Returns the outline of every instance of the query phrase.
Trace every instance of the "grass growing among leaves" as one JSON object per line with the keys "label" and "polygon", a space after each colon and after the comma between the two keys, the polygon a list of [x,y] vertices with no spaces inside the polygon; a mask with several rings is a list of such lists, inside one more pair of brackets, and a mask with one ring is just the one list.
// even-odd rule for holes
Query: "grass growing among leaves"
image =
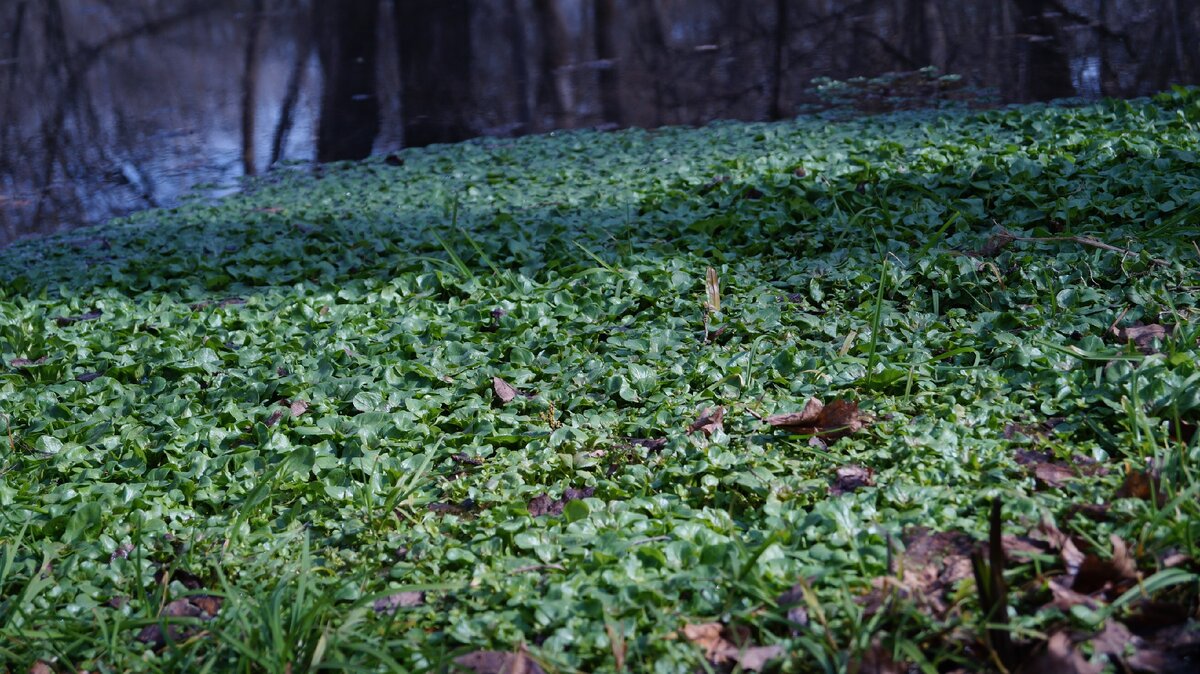
{"label": "grass growing among leaves", "polygon": [[1151,100],[861,118],[483,140],[305,172],[280,170],[217,204],[200,201],[0,252],[0,670],[23,671],[587,671],[1191,671],[1197,661],[1200,374],[1197,316],[1200,291],[1200,92],[1180,90]]}

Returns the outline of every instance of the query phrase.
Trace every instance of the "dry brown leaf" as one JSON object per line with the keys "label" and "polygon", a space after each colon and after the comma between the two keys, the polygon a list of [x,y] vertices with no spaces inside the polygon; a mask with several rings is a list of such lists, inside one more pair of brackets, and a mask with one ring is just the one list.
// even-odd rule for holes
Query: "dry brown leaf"
{"label": "dry brown leaf", "polygon": [[455,658],[454,662],[458,665],[479,674],[545,674],[543,668],[534,660],[530,656],[522,646],[517,652],[489,651],[475,651]]}
{"label": "dry brown leaf", "polygon": [[1068,574],[1073,575],[1077,572],[1086,557],[1074,543],[1071,537],[1059,530],[1053,522],[1048,519],[1043,519],[1039,525],[1038,532],[1047,542],[1053,550],[1058,552],[1066,567]]}
{"label": "dry brown leaf", "polygon": [[859,488],[874,486],[873,473],[872,468],[856,465],[848,465],[836,468],[835,479],[829,490],[830,496],[837,496],[855,491]]}
{"label": "dry brown leaf", "polygon": [[1045,486],[1055,488],[1060,487],[1068,481],[1077,477],[1076,473],[1070,467],[1056,463],[1039,463],[1034,466],[1034,474],[1038,482]]}
{"label": "dry brown leaf", "polygon": [[1155,345],[1156,341],[1161,342],[1174,331],[1175,325],[1165,325],[1152,324],[1148,325],[1138,325],[1113,329],[1113,333],[1120,342],[1133,342],[1139,351],[1148,355],[1161,352]]}
{"label": "dry brown leaf", "polygon": [[1067,633],[1061,631],[1052,634],[1044,646],[1016,670],[1018,674],[1101,674],[1103,667],[1098,664],[1092,664],[1080,651],[1077,644]]}
{"label": "dry brown leaf", "polygon": [[697,421],[691,424],[688,429],[689,433],[699,431],[703,432],[706,436],[710,436],[718,430],[723,430],[723,419],[725,411],[724,407],[719,406],[715,410],[707,408],[702,410]]}
{"label": "dry brown leaf", "polygon": [[458,504],[447,502],[436,502],[430,503],[427,507],[429,511],[445,515],[462,515],[470,512],[475,506],[475,500],[467,499]]}
{"label": "dry brown leaf", "polygon": [[629,444],[639,446],[651,451],[658,451],[665,447],[667,440],[666,438],[626,438],[626,440]]}
{"label": "dry brown leaf", "polygon": [[424,604],[425,600],[425,593],[421,591],[403,591],[376,600],[373,605],[374,611],[378,614],[393,614],[400,608],[419,606]]}
{"label": "dry brown leaf", "polygon": [[705,283],[706,295],[706,301],[705,306],[706,310],[712,313],[720,313],[721,309],[720,289],[717,271],[713,267],[708,267],[706,271],[706,279]]}
{"label": "dry brown leaf", "polygon": [[762,671],[770,661],[782,655],[783,649],[782,645],[775,644],[766,646],[755,646],[746,648],[738,652],[736,660],[743,671]]}
{"label": "dry brown leaf", "polygon": [[1115,494],[1115,498],[1133,498],[1143,500],[1149,500],[1153,498],[1160,507],[1166,503],[1167,497],[1165,493],[1161,488],[1156,469],[1140,470],[1127,467],[1125,479]]}
{"label": "dry brown leaf", "polygon": [[[194,595],[172,601],[162,608],[159,614],[161,618],[197,618],[203,621],[212,620],[219,612],[223,599],[212,595]],[[177,622],[165,621],[166,632],[159,623],[145,626],[137,635],[137,640],[158,649],[165,646],[168,640],[175,641],[184,640],[196,633],[195,626],[181,624]]]}
{"label": "dry brown leaf", "polygon": [[54,669],[46,662],[42,660],[36,660],[28,671],[28,674],[54,674]]}
{"label": "dry brown leaf", "polygon": [[773,415],[764,419],[769,425],[795,433],[835,438],[856,432],[864,427],[865,423],[859,411],[857,403],[839,399],[825,405],[819,398],[810,398],[802,412]]}
{"label": "dry brown leaf", "polygon": [[614,668],[616,672],[620,672],[624,671],[627,651],[627,644],[623,634],[612,623],[606,622],[605,626],[614,660]]}
{"label": "dry brown leaf", "polygon": [[264,425],[268,427],[272,427],[279,422],[283,415],[283,410],[276,410],[264,421]]}
{"label": "dry brown leaf", "polygon": [[1112,558],[1105,559],[1093,554],[1087,555],[1079,566],[1072,584],[1072,590],[1086,594],[1091,594],[1103,591],[1112,599],[1136,583],[1139,578],[1135,561],[1130,554],[1124,540],[1114,534],[1109,538],[1113,546]]}
{"label": "dry brown leaf", "polygon": [[519,395],[523,395],[520,391],[503,379],[499,377],[493,377],[492,384],[493,390],[496,397],[501,403],[506,404],[515,399]]}
{"label": "dry brown leaf", "polygon": [[1049,605],[1065,612],[1069,611],[1073,606],[1081,605],[1094,610],[1101,608],[1103,603],[1091,596],[1078,592],[1052,578],[1048,583],[1053,598]]}
{"label": "dry brown leaf", "polygon": [[1091,641],[1094,652],[1123,660],[1126,652],[1126,647],[1130,645],[1137,646],[1140,641],[1124,624],[1109,618],[1100,632],[1092,637]]}
{"label": "dry brown leaf", "polygon": [[725,662],[724,653],[730,648],[734,648],[732,644],[726,641],[723,636],[724,630],[724,625],[718,622],[698,624],[688,624],[683,627],[683,633],[686,639],[705,650],[705,659],[718,664]]}
{"label": "dry brown leaf", "polygon": [[95,380],[104,374],[102,371],[97,371],[93,372],[89,372],[83,373],[75,377],[76,381],[83,383],[87,383]]}
{"label": "dry brown leaf", "polygon": [[975,539],[963,532],[934,532],[924,527],[915,527],[906,531],[903,537],[906,549],[900,561],[900,577],[886,576],[874,579],[872,591],[860,599],[872,612],[879,608],[890,593],[898,593],[901,597],[911,599],[937,616],[945,616],[950,606],[949,597],[957,583],[974,575],[970,557],[976,546]]}
{"label": "dry brown leaf", "polygon": [[741,649],[730,640],[731,630],[721,623],[714,622],[700,624],[689,624],[684,626],[683,635],[692,643],[704,649],[705,659],[715,665],[735,664],[745,671],[761,671],[770,660],[782,655],[783,649],[780,645],[758,646],[747,645]]}
{"label": "dry brown leaf", "polygon": [[1042,421],[1037,423],[1018,423],[1014,422],[1006,425],[1003,434],[1004,439],[1012,439],[1018,436],[1024,436],[1036,440],[1043,440],[1058,426],[1062,424],[1064,420],[1062,417],[1049,417]]}
{"label": "dry brown leaf", "polygon": [[909,670],[895,661],[891,650],[886,648],[880,639],[875,638],[868,649],[862,654],[860,659],[848,668],[849,674],[900,674]]}
{"label": "dry brown leaf", "polygon": [[290,403],[289,408],[292,417],[298,417],[305,413],[309,408],[309,403],[304,400],[295,400]]}
{"label": "dry brown leaf", "polygon": [[784,428],[797,427],[810,427],[818,424],[824,405],[820,399],[814,397],[809,399],[801,412],[772,415],[765,420],[770,425]]}
{"label": "dry brown leaf", "polygon": [[557,516],[562,514],[566,503],[575,500],[591,497],[595,490],[594,486],[581,489],[567,488],[560,499],[553,499],[544,493],[530,500],[527,507],[531,516],[537,517],[547,515]]}
{"label": "dry brown leaf", "polygon": [[1177,624],[1143,636],[1143,642],[1134,654],[1125,659],[1125,663],[1130,670],[1137,672],[1151,672],[1157,674],[1192,674],[1196,669],[1196,664],[1200,659],[1200,629],[1187,620],[1186,616]]}

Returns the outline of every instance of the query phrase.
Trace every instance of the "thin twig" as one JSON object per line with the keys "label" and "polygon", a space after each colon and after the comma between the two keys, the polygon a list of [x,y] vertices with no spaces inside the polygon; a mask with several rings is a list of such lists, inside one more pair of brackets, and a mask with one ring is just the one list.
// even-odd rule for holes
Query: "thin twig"
{"label": "thin twig", "polygon": [[518,574],[536,571],[547,570],[551,570],[566,571],[565,567],[559,564],[553,563],[549,564],[536,564],[519,567],[510,572],[512,574]]}
{"label": "thin twig", "polygon": [[632,542],[630,546],[637,546],[649,543],[656,542],[666,541],[671,539],[671,537],[666,535],[657,536],[639,539]]}
{"label": "thin twig", "polygon": [[11,452],[15,454],[16,451],[15,446],[15,442],[11,427],[11,422],[10,417],[6,414],[0,414],[4,419],[6,425],[6,429],[10,445]]}
{"label": "thin twig", "polygon": [[[1072,242],[1082,245],[1094,247],[1108,251],[1121,253],[1127,255],[1135,255],[1136,251],[1125,249],[1108,244],[1088,236],[1050,237],[1022,237],[1009,234],[1014,240],[1018,241],[1035,242]],[[1153,263],[1160,266],[1171,266],[1169,261],[1158,258],[1150,258]]]}
{"label": "thin twig", "polygon": [[1106,332],[1116,334],[1116,326],[1124,317],[1129,310],[1131,308],[1127,305],[1123,310],[1111,324]]}

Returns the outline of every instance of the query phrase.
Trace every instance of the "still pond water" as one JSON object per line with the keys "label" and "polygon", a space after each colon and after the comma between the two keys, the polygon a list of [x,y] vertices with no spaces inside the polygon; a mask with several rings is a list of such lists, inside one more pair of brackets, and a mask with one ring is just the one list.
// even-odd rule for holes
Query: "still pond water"
{"label": "still pond water", "polygon": [[[1200,2],[1186,0],[492,0],[2,0],[0,9],[0,243],[106,220],[137,209],[174,204],[195,189],[214,194],[236,188],[239,178],[287,163],[335,160],[484,135],[510,136],[561,129],[702,124],[713,119],[778,120],[838,103],[867,111],[930,105],[982,105],[1068,97],[1137,96],[1200,80]],[[816,78],[876,77],[886,73],[908,73],[858,88],[850,100],[819,95]],[[960,77],[949,80],[920,69],[928,66]]]}

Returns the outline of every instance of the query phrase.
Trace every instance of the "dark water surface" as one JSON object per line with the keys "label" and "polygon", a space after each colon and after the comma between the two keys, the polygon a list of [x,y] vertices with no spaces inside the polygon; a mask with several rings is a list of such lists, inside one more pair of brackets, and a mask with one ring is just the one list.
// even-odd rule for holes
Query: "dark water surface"
{"label": "dark water surface", "polygon": [[[0,246],[15,239],[97,222],[138,209],[175,203],[198,186],[211,193],[236,188],[238,178],[288,162],[326,161],[484,135],[510,136],[566,128],[701,124],[718,118],[782,119],[837,101],[814,94],[813,78],[873,77],[890,72],[909,73],[852,89],[849,103],[865,111],[958,102],[1021,102],[1062,97],[1137,96],[1200,80],[1200,3],[1193,0],[186,0],[0,0]],[[962,77],[955,82],[916,72],[927,65]]]}

